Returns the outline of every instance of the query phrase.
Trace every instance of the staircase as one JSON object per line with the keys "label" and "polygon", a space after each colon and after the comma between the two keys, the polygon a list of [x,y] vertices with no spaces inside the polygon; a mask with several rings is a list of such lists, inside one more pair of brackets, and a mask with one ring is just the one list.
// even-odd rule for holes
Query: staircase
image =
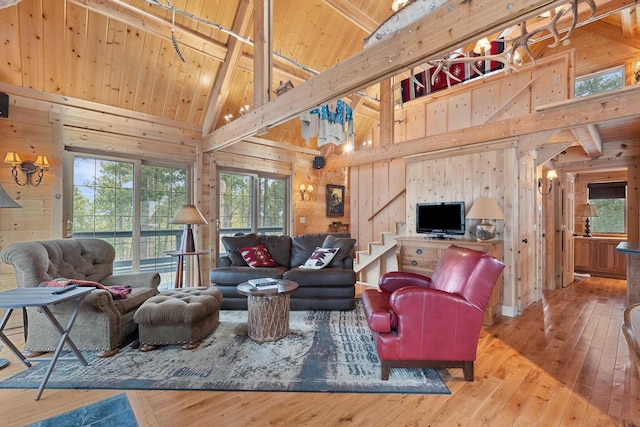
{"label": "staircase", "polygon": [[397,271],[396,247],[397,245],[396,236],[405,234],[406,224],[403,222],[396,222],[396,230],[392,232],[383,232],[381,241],[370,242],[368,245],[368,250],[357,251],[354,266],[354,271],[356,272],[358,284],[364,286],[372,286],[377,287],[378,280],[381,275],[388,271]]}

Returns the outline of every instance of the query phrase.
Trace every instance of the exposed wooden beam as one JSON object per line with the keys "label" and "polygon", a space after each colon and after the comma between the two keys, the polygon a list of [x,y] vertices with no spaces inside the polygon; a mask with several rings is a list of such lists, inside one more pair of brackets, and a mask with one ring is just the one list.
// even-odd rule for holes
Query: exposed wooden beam
{"label": "exposed wooden beam", "polygon": [[453,131],[442,134],[419,138],[407,142],[374,148],[369,150],[329,157],[325,165],[326,169],[336,169],[380,162],[455,146],[461,146],[537,133],[543,130],[547,131],[571,129],[578,123],[585,125],[595,124],[602,121],[620,118],[640,116],[640,84],[609,92],[550,104],[536,108],[536,112],[526,115],[483,124]]}
{"label": "exposed wooden beam", "polygon": [[367,33],[370,34],[378,28],[379,24],[361,11],[348,0],[324,0],[326,4],[327,4],[342,15],[347,19]]}
{"label": "exposed wooden beam", "polygon": [[[407,27],[329,69],[270,102],[253,110],[249,114],[218,129],[205,138],[205,151],[216,150],[255,134],[256,130],[286,122],[313,107],[352,93],[392,76],[405,69],[446,54],[457,47],[466,45],[480,38],[537,15],[544,11],[563,4],[563,1],[533,0],[514,2],[510,0],[495,0],[489,3],[450,0],[441,7]],[[427,37],[436,33],[439,37]]]}
{"label": "exposed wooden beam", "polygon": [[541,165],[552,159],[554,157],[568,148],[573,144],[569,142],[562,142],[560,143],[548,143],[538,148],[537,153],[537,164]]}
{"label": "exposed wooden beam", "polygon": [[254,85],[254,94],[253,109],[266,104],[271,100],[272,88],[273,63],[272,46],[272,27],[273,5],[272,0],[254,0],[254,63],[254,71],[253,75]]}
{"label": "exposed wooden beam", "polygon": [[[217,74],[217,77],[213,86],[203,125],[203,136],[211,132],[218,121],[224,104],[225,103],[229,92],[229,88],[236,69],[242,57],[242,42],[234,37],[230,37],[227,46],[228,48],[226,57]],[[253,14],[252,0],[240,0],[232,28],[232,31],[238,34],[247,34]]]}
{"label": "exposed wooden beam", "polygon": [[[72,3],[108,17],[145,31],[171,41],[171,23],[134,7],[119,0],[112,0],[108,1],[100,0],[66,0],[68,3]],[[178,43],[214,58],[219,61],[223,61],[227,52],[227,48],[216,40],[206,37],[199,33],[175,25],[175,35]]]}
{"label": "exposed wooden beam", "polygon": [[521,135],[518,141],[518,145],[517,154],[518,158],[521,158],[539,147],[559,132],[559,130],[555,129],[551,129],[529,134]]}
{"label": "exposed wooden beam", "polygon": [[575,127],[571,129],[573,133],[584,150],[590,158],[595,159],[601,157],[603,153],[602,141],[600,135],[596,126],[592,124],[587,126]]}
{"label": "exposed wooden beam", "polygon": [[636,8],[634,7],[630,7],[625,9],[620,12],[621,18],[622,31],[624,36],[629,37],[634,36],[636,28],[636,16],[635,18]]}

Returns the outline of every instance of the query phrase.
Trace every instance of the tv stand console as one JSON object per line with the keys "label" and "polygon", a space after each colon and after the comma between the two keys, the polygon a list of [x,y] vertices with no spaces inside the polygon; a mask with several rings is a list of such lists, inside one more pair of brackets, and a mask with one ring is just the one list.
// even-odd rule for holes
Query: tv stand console
{"label": "tv stand console", "polygon": [[[444,250],[452,244],[486,252],[502,261],[503,255],[503,241],[480,242],[475,240],[464,240],[460,239],[446,240],[435,238],[426,239],[420,236],[408,236],[406,237],[397,237],[397,248],[396,252],[398,265],[398,270],[421,274],[430,277]],[[501,315],[502,307],[503,275],[501,274],[493,290],[483,322],[486,325],[493,325]]]}

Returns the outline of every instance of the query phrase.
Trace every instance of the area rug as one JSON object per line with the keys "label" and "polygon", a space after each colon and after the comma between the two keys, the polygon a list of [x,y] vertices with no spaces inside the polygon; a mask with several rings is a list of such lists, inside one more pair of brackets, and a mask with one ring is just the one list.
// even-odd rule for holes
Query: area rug
{"label": "area rug", "polygon": [[[152,352],[141,352],[129,345],[113,357],[101,359],[89,352],[84,353],[90,365],[86,367],[75,361],[59,361],[52,373],[46,388],[71,389],[96,389],[261,391],[395,393],[450,394],[436,370],[430,369],[413,369],[393,368],[388,381],[380,380],[380,363],[359,300],[356,309],[351,311],[293,311],[290,315],[290,333],[278,341],[265,343],[255,342],[247,336],[247,311],[221,311],[219,327],[194,350],[184,350],[178,345],[163,346]],[[38,388],[48,364],[40,363],[0,383],[0,388]]]}
{"label": "area rug", "polygon": [[61,414],[46,419],[26,426],[27,427],[50,427],[73,426],[91,426],[95,427],[102,426],[135,427],[139,426],[136,419],[126,394],[119,395]]}

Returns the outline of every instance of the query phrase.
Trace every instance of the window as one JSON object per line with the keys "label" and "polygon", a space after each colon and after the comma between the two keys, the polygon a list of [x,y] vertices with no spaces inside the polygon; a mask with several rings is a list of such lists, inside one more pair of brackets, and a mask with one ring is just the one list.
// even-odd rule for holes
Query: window
{"label": "window", "polygon": [[[287,191],[288,181],[287,177],[267,176],[237,172],[219,172],[219,231],[220,237],[233,235],[237,233],[259,233],[277,235],[287,233],[288,205]],[[220,243],[220,251],[224,251],[224,246]]]}
{"label": "window", "polygon": [[593,183],[588,184],[588,200],[590,204],[594,205],[598,216],[591,219],[591,232],[598,233],[626,234],[626,222],[625,218],[626,206],[626,182],[619,181],[617,182]]}
{"label": "window", "polygon": [[581,97],[621,88],[624,86],[625,78],[625,73],[624,66],[621,66],[575,78],[575,97]]}
{"label": "window", "polygon": [[104,239],[113,245],[116,251],[115,273],[137,271],[156,271],[161,274],[163,286],[168,286],[173,283],[175,276],[175,259],[165,255],[166,251],[178,249],[183,230],[182,226],[167,224],[173,215],[187,200],[187,167],[169,167],[151,164],[141,161],[82,155],[70,153],[73,158],[72,207],[71,223],[74,237],[95,237]]}

